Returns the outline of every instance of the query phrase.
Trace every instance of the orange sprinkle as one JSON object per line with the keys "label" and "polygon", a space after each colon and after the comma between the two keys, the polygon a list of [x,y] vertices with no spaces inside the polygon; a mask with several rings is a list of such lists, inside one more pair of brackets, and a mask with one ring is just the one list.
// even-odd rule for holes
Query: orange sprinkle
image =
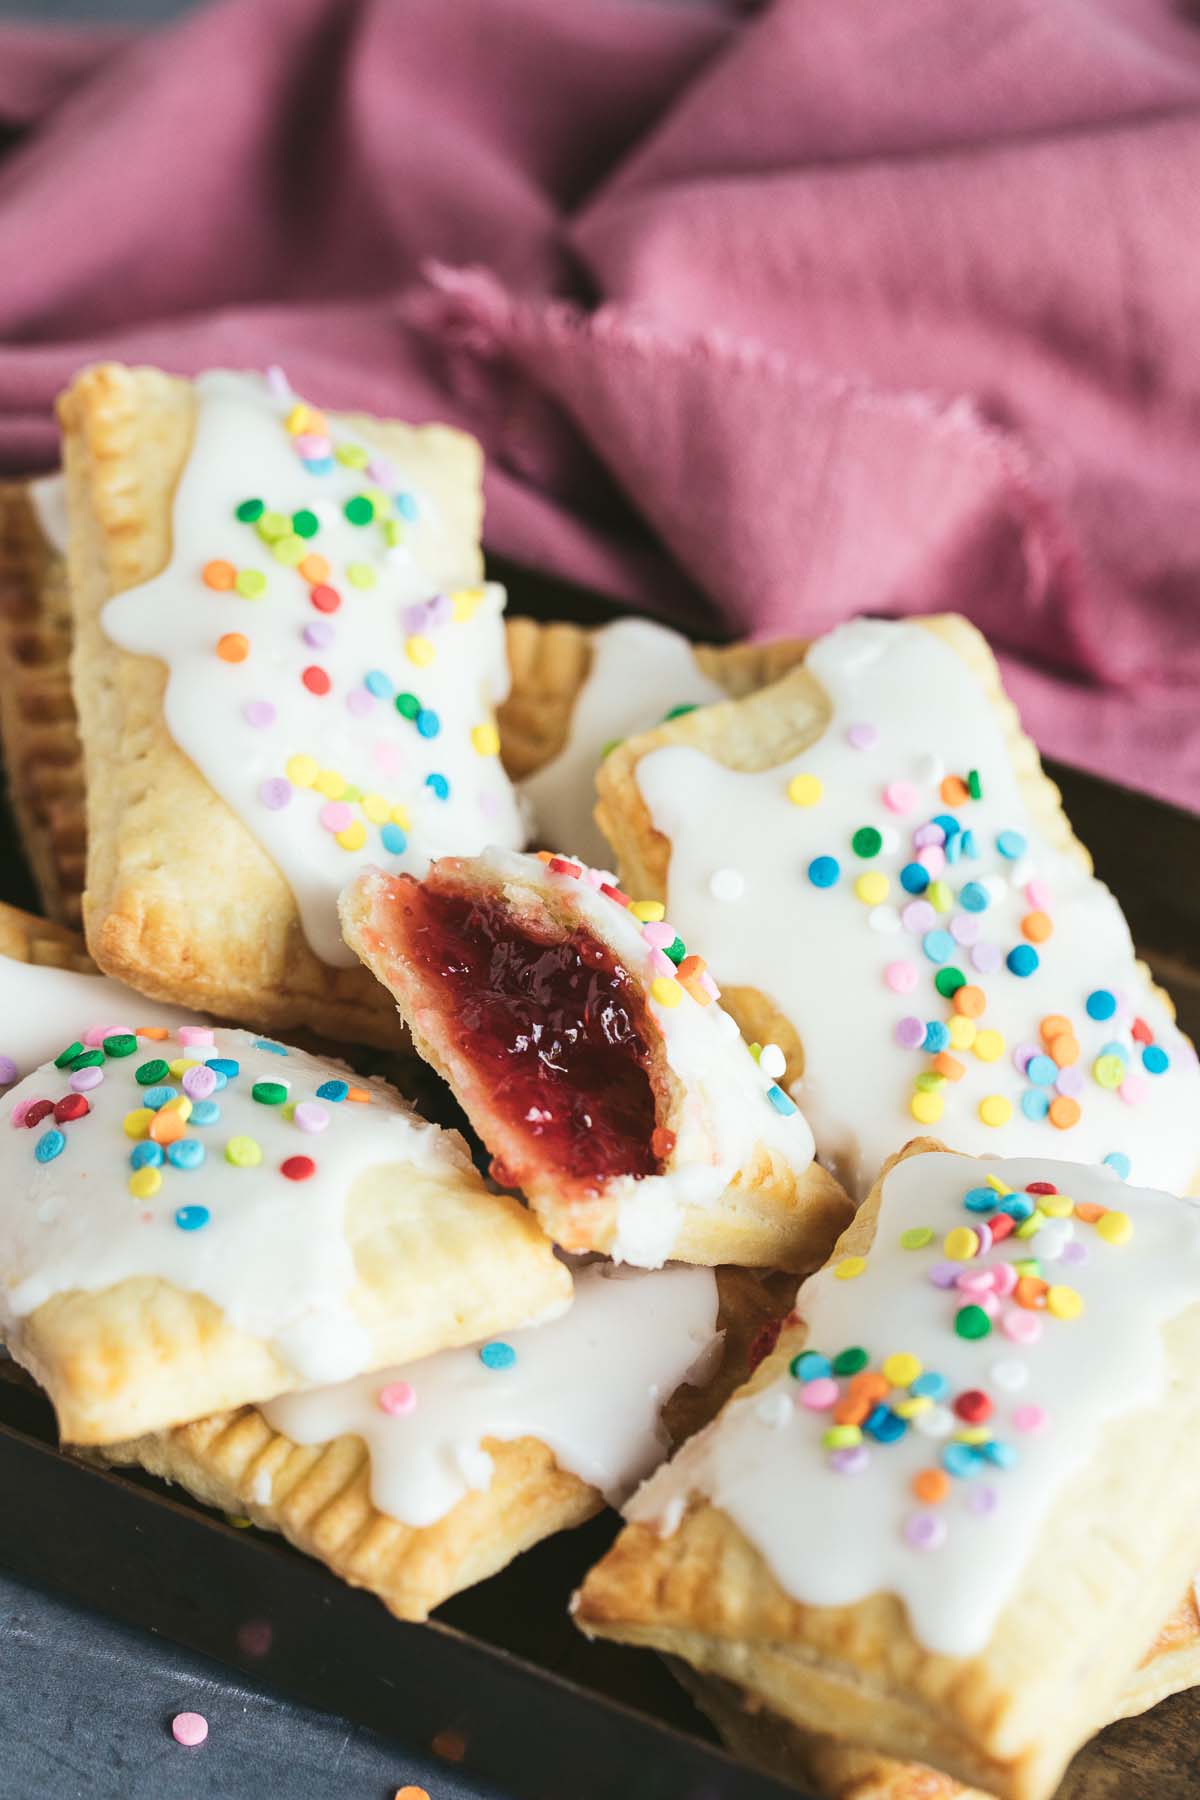
{"label": "orange sprinkle", "polygon": [[545,850],[537,851],[538,859],[547,864],[553,859],[553,853]]}
{"label": "orange sprinkle", "polygon": [[162,1145],[169,1144],[184,1136],[187,1128],[186,1122],[178,1111],[165,1109],[156,1113],[149,1127],[148,1135],[151,1140]]}
{"label": "orange sprinkle", "polygon": [[707,966],[703,957],[693,953],[685,956],[678,966],[678,979],[685,981],[691,978],[696,978],[705,971]]}
{"label": "orange sprinkle", "polygon": [[964,1066],[957,1058],[947,1051],[943,1051],[936,1054],[933,1061],[933,1070],[949,1080],[954,1081],[961,1079],[965,1071]]}
{"label": "orange sprinkle", "polygon": [[395,1791],[393,1800],[431,1800],[428,1791],[424,1788],[409,1784]]}
{"label": "orange sprinkle", "polygon": [[948,805],[954,807],[964,804],[970,797],[969,790],[966,783],[958,775],[949,775],[943,779],[940,785],[940,795],[943,802]]}
{"label": "orange sprinkle", "polygon": [[302,558],[298,566],[299,573],[312,584],[320,584],[326,582],[330,574],[330,565],[327,558],[317,552],[310,552]]}
{"label": "orange sprinkle", "polygon": [[950,1479],[946,1472],[938,1468],[927,1468],[920,1471],[913,1479],[912,1487],[916,1498],[924,1504],[935,1505],[945,1500],[950,1490]]}
{"label": "orange sprinkle", "polygon": [[369,1089],[351,1085],[348,1089],[345,1098],[349,1101],[364,1103],[369,1103],[371,1096]]}
{"label": "orange sprinkle", "polygon": [[888,1381],[880,1372],[865,1370],[852,1377],[847,1391],[856,1397],[862,1398],[871,1403],[883,1399],[890,1390]]}
{"label": "orange sprinkle", "polygon": [[1047,1048],[1052,1060],[1061,1068],[1067,1067],[1078,1061],[1081,1051],[1077,1040],[1070,1031],[1060,1033],[1051,1040]]}
{"label": "orange sprinkle", "polygon": [[236,568],[227,561],[218,559],[207,562],[202,571],[202,578],[206,585],[217,591],[227,591],[233,588],[236,578]]}
{"label": "orange sprinkle", "polygon": [[1075,1216],[1085,1223],[1094,1224],[1105,1214],[1108,1209],[1099,1204],[1090,1202],[1076,1202],[1074,1209]]}
{"label": "orange sprinkle", "polygon": [[1026,915],[1021,922],[1021,928],[1026,938],[1033,943],[1040,943],[1049,939],[1053,932],[1053,923],[1048,914],[1040,910],[1035,910]]}
{"label": "orange sprinkle", "polygon": [[987,1002],[984,990],[972,984],[966,984],[955,991],[952,1002],[954,1011],[962,1016],[973,1019],[981,1016],[985,1011]]}
{"label": "orange sprinkle", "polygon": [[870,1412],[872,1404],[866,1397],[847,1394],[836,1405],[833,1411],[833,1417],[835,1424],[861,1425]]}
{"label": "orange sprinkle", "polygon": [[1032,1276],[1020,1276],[1014,1291],[1014,1298],[1019,1305],[1028,1310],[1041,1310],[1045,1308],[1049,1284],[1040,1278]]}
{"label": "orange sprinkle", "polygon": [[712,996],[702,984],[698,977],[685,977],[681,974],[679,979],[682,986],[695,1002],[703,1007],[712,1003]]}
{"label": "orange sprinkle", "polygon": [[225,633],[217,642],[216,651],[219,657],[229,663],[239,663],[247,658],[250,648],[249,641],[243,633]]}
{"label": "orange sprinkle", "polygon": [[170,1034],[166,1028],[154,1026],[137,1028],[134,1032],[136,1036],[158,1041],[167,1039]]}
{"label": "orange sprinkle", "polygon": [[1061,1015],[1049,1015],[1041,1021],[1040,1032],[1044,1042],[1049,1043],[1056,1037],[1071,1030],[1070,1021]]}
{"label": "orange sprinkle", "polygon": [[1070,1096],[1059,1095],[1051,1102],[1048,1115],[1052,1125],[1061,1130],[1066,1130],[1077,1124],[1081,1116],[1081,1108],[1079,1102]]}
{"label": "orange sprinkle", "polygon": [[437,1733],[431,1741],[431,1748],[436,1756],[451,1763],[459,1763],[464,1759],[466,1752],[466,1740],[461,1732],[449,1728]]}

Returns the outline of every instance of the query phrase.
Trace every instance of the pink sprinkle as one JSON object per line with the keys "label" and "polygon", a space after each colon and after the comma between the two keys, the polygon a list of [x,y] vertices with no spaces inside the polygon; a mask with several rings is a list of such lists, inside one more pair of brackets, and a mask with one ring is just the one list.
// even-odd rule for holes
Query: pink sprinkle
{"label": "pink sprinkle", "polygon": [[387,1385],[378,1392],[377,1401],[380,1409],[391,1416],[406,1416],[415,1410],[417,1402],[415,1391],[408,1381],[398,1381]]}
{"label": "pink sprinkle", "polygon": [[978,917],[969,913],[959,913],[952,917],[949,928],[954,939],[959,945],[968,946],[977,943],[983,925]]}
{"label": "pink sprinkle", "polygon": [[1013,1425],[1016,1430],[1027,1433],[1039,1433],[1046,1429],[1049,1422],[1048,1416],[1043,1408],[1035,1404],[1022,1404],[1014,1409],[1012,1416]]}
{"label": "pink sprinkle", "polygon": [[911,993],[918,983],[918,971],[914,963],[903,961],[894,961],[886,966],[884,973],[885,982],[891,991],[900,994]]}
{"label": "pink sprinkle", "polygon": [[27,1112],[36,1102],[37,1096],[28,1096],[15,1103],[10,1114],[10,1122],[13,1127],[22,1127]]}
{"label": "pink sprinkle", "polygon": [[973,1295],[991,1294],[992,1290],[992,1271],[988,1269],[972,1270],[966,1271],[958,1277],[955,1284],[958,1291]]}
{"label": "pink sprinkle", "polygon": [[991,1228],[986,1222],[977,1220],[973,1225],[979,1241],[976,1255],[981,1257],[989,1253],[993,1246],[993,1236]]}
{"label": "pink sprinkle", "polygon": [[660,949],[652,949],[650,959],[650,965],[655,975],[671,978],[675,977],[677,973],[676,966]]}
{"label": "pink sprinkle", "polygon": [[322,826],[331,833],[337,833],[346,830],[352,822],[353,814],[350,805],[341,801],[328,801],[322,808],[319,816]]}
{"label": "pink sprinkle", "polygon": [[182,1079],[182,1090],[191,1098],[197,1100],[208,1098],[216,1089],[217,1081],[217,1072],[206,1065],[200,1065],[184,1072]]}
{"label": "pink sprinkle", "polygon": [[[616,885],[615,879],[610,872],[588,867],[584,869],[584,878],[593,888],[598,889],[603,885]],[[481,796],[481,808],[486,799],[491,796]]]}
{"label": "pink sprinkle", "polygon": [[346,696],[346,706],[353,716],[358,718],[366,717],[375,707],[375,697],[366,689],[362,687],[353,687]]}
{"label": "pink sprinkle", "polygon": [[912,840],[914,849],[918,850],[924,847],[944,845],[945,839],[945,830],[932,822],[927,822],[919,827],[914,831]]}
{"label": "pink sprinkle", "polygon": [[1118,1090],[1121,1099],[1128,1105],[1136,1105],[1142,1103],[1147,1099],[1150,1090],[1148,1079],[1136,1074],[1130,1074],[1122,1083]]}
{"label": "pink sprinkle", "polygon": [[1012,1062],[1017,1071],[1023,1075],[1026,1073],[1028,1063],[1035,1056],[1043,1053],[1040,1046],[1026,1042],[1017,1046],[1012,1053]]}
{"label": "pink sprinkle", "polygon": [[176,1742],[185,1747],[197,1747],[205,1742],[209,1730],[208,1723],[203,1715],[193,1712],[182,1712],[172,1719],[172,1733]]}
{"label": "pink sprinkle", "polygon": [[98,1086],[104,1079],[103,1070],[98,1067],[87,1067],[73,1073],[70,1077],[69,1084],[72,1089],[77,1092],[85,1092]]}
{"label": "pink sprinkle", "polygon": [[1012,1306],[1005,1309],[1000,1322],[1002,1332],[1013,1342],[1024,1344],[1031,1344],[1037,1341],[1042,1332],[1042,1322],[1035,1312],[1018,1306]]}
{"label": "pink sprinkle", "polygon": [[916,805],[918,796],[915,788],[910,781],[891,781],[883,788],[883,801],[888,810],[897,814],[902,814],[912,810]]}
{"label": "pink sprinkle", "polygon": [[1012,1264],[1004,1262],[992,1267],[988,1272],[991,1277],[992,1289],[1000,1299],[1008,1298],[1016,1288],[1018,1276]]}
{"label": "pink sprinkle", "polygon": [[293,1115],[293,1123],[302,1130],[309,1133],[318,1133],[326,1129],[329,1122],[329,1115],[327,1109],[317,1102],[306,1101],[296,1104]]}
{"label": "pink sprinkle", "polygon": [[251,699],[243,705],[243,716],[248,724],[257,729],[267,728],[276,721],[276,708],[272,702],[261,699]]}
{"label": "pink sprinkle", "polygon": [[1032,908],[1049,912],[1053,904],[1053,895],[1049,885],[1045,881],[1035,878],[1027,884],[1024,891],[1026,899]]}
{"label": "pink sprinkle", "polygon": [[644,938],[654,949],[664,949],[672,943],[677,935],[673,927],[663,920],[644,923],[642,933]]}
{"label": "pink sprinkle", "polygon": [[312,433],[299,433],[293,440],[297,454],[305,461],[318,461],[323,460],[332,454],[332,444],[328,436]]}
{"label": "pink sprinkle", "polygon": [[810,1410],[820,1411],[827,1410],[834,1405],[839,1397],[838,1383],[831,1378],[823,1377],[802,1384],[800,1397],[803,1405]]}
{"label": "pink sprinkle", "polygon": [[879,732],[876,726],[868,722],[858,722],[849,726],[846,734],[848,745],[857,750],[864,751],[875,747],[879,740]]}
{"label": "pink sprinkle", "polygon": [[991,1320],[998,1316],[1000,1309],[1000,1302],[997,1296],[989,1293],[980,1296],[977,1303]]}
{"label": "pink sprinkle", "polygon": [[105,1032],[103,1027],[89,1027],[82,1040],[86,1048],[95,1048],[100,1046]]}
{"label": "pink sprinkle", "polygon": [[937,914],[929,902],[922,900],[915,900],[908,903],[903,909],[901,915],[903,925],[909,931],[915,934],[923,934],[933,929],[937,920]]}
{"label": "pink sprinkle", "polygon": [[919,864],[926,869],[932,879],[937,879],[945,869],[946,860],[944,851],[939,845],[926,845],[917,852],[916,859]]}
{"label": "pink sprinkle", "polygon": [[265,370],[265,378],[271,392],[276,398],[285,399],[291,399],[293,391],[282,367],[277,364],[272,364]]}
{"label": "pink sprinkle", "polygon": [[136,1036],[135,1032],[131,1026],[122,1023],[120,1024],[110,1024],[103,1027],[100,1036],[100,1041],[109,1036]]}
{"label": "pink sprinkle", "polygon": [[185,1024],[178,1029],[177,1036],[180,1043],[189,1046],[212,1046],[215,1041],[213,1029]]}
{"label": "pink sprinkle", "polygon": [[718,1000],[720,996],[720,991],[714,979],[708,971],[704,969],[698,978],[701,986],[708,995],[714,1000]]}
{"label": "pink sprinkle", "polygon": [[380,488],[390,489],[395,485],[396,475],[394,467],[389,460],[376,454],[366,465],[366,472],[372,482]]}

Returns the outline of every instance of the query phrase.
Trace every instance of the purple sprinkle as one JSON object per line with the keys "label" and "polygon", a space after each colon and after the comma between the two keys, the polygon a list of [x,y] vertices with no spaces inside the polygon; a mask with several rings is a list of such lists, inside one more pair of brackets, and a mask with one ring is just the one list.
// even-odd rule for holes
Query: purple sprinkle
{"label": "purple sprinkle", "polygon": [[305,625],[302,635],[306,643],[315,648],[325,648],[334,641],[335,628],[327,619],[316,619]]}
{"label": "purple sprinkle", "polygon": [[[81,1092],[87,1091],[96,1087],[104,1080],[104,1074],[102,1069],[98,1067],[87,1067],[74,1072],[69,1079],[69,1085],[74,1091]],[[4,1081],[0,1080],[0,1085],[4,1085]]]}
{"label": "purple sprinkle", "polygon": [[14,1060],[9,1055],[0,1055],[0,1086],[9,1086],[18,1079],[18,1068]]}
{"label": "purple sprinkle", "polygon": [[993,943],[984,942],[976,945],[971,952],[971,960],[975,968],[982,973],[993,973],[1000,967],[1003,957],[1000,947]]}
{"label": "purple sprinkle", "polygon": [[248,724],[259,729],[271,726],[276,720],[277,710],[274,704],[267,700],[253,699],[246,702],[243,708],[243,716]]}
{"label": "purple sprinkle", "polygon": [[422,634],[426,629],[429,622],[429,609],[427,603],[421,602],[404,608],[402,614],[403,625],[407,633],[414,635]]}
{"label": "purple sprinkle", "polygon": [[937,914],[929,902],[921,900],[911,902],[904,907],[901,916],[904,927],[914,934],[922,935],[934,929],[937,922]]}
{"label": "purple sprinkle", "polygon": [[976,1252],[976,1257],[981,1257],[989,1253],[993,1246],[993,1234],[990,1226],[984,1220],[976,1220],[972,1227],[975,1231],[979,1240],[979,1246]]}
{"label": "purple sprinkle", "polygon": [[1064,1246],[1059,1260],[1065,1263],[1075,1265],[1080,1265],[1088,1261],[1088,1251],[1086,1245],[1078,1240],[1070,1240]]}
{"label": "purple sprinkle", "polygon": [[1017,1046],[1012,1053],[1012,1061],[1014,1066],[1021,1075],[1026,1074],[1028,1064],[1033,1057],[1042,1054],[1041,1046],[1026,1042]]}
{"label": "purple sprinkle", "polygon": [[433,627],[441,627],[451,622],[453,617],[453,603],[449,596],[443,593],[439,593],[431,598],[427,606],[427,617],[429,625]]}
{"label": "purple sprinkle", "polygon": [[862,1444],[835,1450],[830,1453],[829,1466],[838,1473],[853,1475],[863,1473],[869,1465],[870,1458],[867,1448]]}
{"label": "purple sprinkle", "polygon": [[1055,1082],[1055,1087],[1059,1093],[1066,1096],[1075,1097],[1082,1093],[1084,1086],[1084,1076],[1081,1068],[1077,1065],[1062,1068]]}
{"label": "purple sprinkle", "polygon": [[969,913],[958,913],[952,918],[950,924],[951,933],[957,943],[964,946],[970,946],[978,941],[982,928],[982,924],[978,917]]}
{"label": "purple sprinkle", "polygon": [[932,1284],[941,1289],[948,1290],[954,1288],[961,1272],[960,1265],[944,1261],[932,1266],[927,1272],[927,1278]]}
{"label": "purple sprinkle", "polygon": [[875,747],[879,740],[879,732],[876,726],[868,722],[861,722],[850,725],[846,734],[847,740],[851,747],[857,750],[864,751]]}
{"label": "purple sprinkle", "polygon": [[391,489],[396,483],[396,472],[392,463],[383,457],[377,455],[372,457],[366,466],[366,473],[372,482],[380,488]]}
{"label": "purple sprinkle", "polygon": [[927,1551],[938,1549],[945,1543],[948,1529],[944,1518],[934,1512],[917,1512],[910,1515],[905,1522],[903,1530],[906,1541],[914,1549]]}
{"label": "purple sprinkle", "polygon": [[361,718],[373,711],[375,704],[375,698],[369,691],[361,687],[351,688],[346,697],[346,706],[354,717]]}
{"label": "purple sprinkle", "polygon": [[895,1030],[896,1041],[902,1048],[913,1049],[920,1047],[924,1040],[926,1028],[923,1021],[909,1014],[898,1021]]}
{"label": "purple sprinkle", "polygon": [[276,397],[282,399],[292,398],[292,389],[285,373],[281,366],[277,364],[272,364],[266,369],[265,378],[272,394]]}
{"label": "purple sprinkle", "polygon": [[286,779],[277,777],[265,779],[259,787],[259,799],[269,810],[280,810],[289,804],[292,793],[291,783]]}
{"label": "purple sprinkle", "polygon": [[945,842],[945,830],[931,821],[920,826],[914,831],[912,840],[914,848],[918,849],[930,846],[942,846]]}
{"label": "purple sprinkle", "polygon": [[215,1090],[217,1085],[217,1073],[209,1066],[201,1064],[184,1072],[182,1079],[182,1090],[191,1098],[195,1100],[208,1098]]}
{"label": "purple sprinkle", "polygon": [[968,1510],[978,1516],[987,1516],[995,1510],[998,1504],[998,1497],[995,1489],[987,1485],[976,1485],[969,1490],[966,1498]]}

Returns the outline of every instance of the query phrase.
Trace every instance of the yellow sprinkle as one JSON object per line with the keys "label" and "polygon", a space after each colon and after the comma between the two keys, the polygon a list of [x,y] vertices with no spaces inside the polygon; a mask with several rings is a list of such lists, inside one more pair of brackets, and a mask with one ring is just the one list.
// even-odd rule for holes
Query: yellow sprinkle
{"label": "yellow sprinkle", "polygon": [[464,622],[473,617],[484,597],[484,590],[481,586],[457,591],[451,596],[454,620]]}
{"label": "yellow sprinkle", "polygon": [[928,1091],[919,1091],[914,1093],[910,1102],[910,1111],[914,1119],[923,1124],[934,1124],[941,1118],[944,1110],[944,1101],[940,1093]]}
{"label": "yellow sprinkle", "polygon": [[355,562],[347,565],[346,570],[346,577],[351,584],[357,588],[369,588],[375,586],[378,578],[376,570],[371,564],[363,562]]}
{"label": "yellow sprinkle", "polygon": [[657,976],[651,984],[650,992],[652,997],[661,1005],[668,1008],[673,1008],[679,1005],[682,998],[683,991],[681,986],[673,977]]}
{"label": "yellow sprinkle", "polygon": [[423,667],[431,665],[436,658],[436,649],[433,643],[427,636],[416,634],[407,639],[405,649],[409,660],[418,666]]}
{"label": "yellow sprinkle", "polygon": [[865,1270],[867,1266],[866,1258],[854,1256],[842,1258],[834,1267],[833,1272],[835,1278],[842,1280],[851,1280],[860,1276]]}
{"label": "yellow sprinkle", "polygon": [[1035,1209],[1028,1219],[1024,1220],[1015,1227],[1013,1235],[1018,1238],[1026,1239],[1034,1237],[1047,1221],[1045,1215],[1039,1207]]}
{"label": "yellow sprinkle", "polygon": [[1125,1243],[1132,1237],[1133,1231],[1132,1221],[1125,1212],[1116,1210],[1106,1212],[1096,1223],[1095,1229],[1103,1240],[1113,1245],[1120,1245]]}
{"label": "yellow sprinkle", "polygon": [[853,1425],[833,1425],[823,1433],[821,1441],[823,1447],[830,1450],[857,1447],[862,1441],[862,1433],[860,1427]]}
{"label": "yellow sprinkle", "polygon": [[787,786],[787,794],[792,803],[800,807],[811,807],[821,800],[823,793],[823,784],[819,777],[806,773],[799,773],[791,778]]}
{"label": "yellow sprinkle", "polygon": [[975,1257],[978,1251],[980,1240],[975,1231],[965,1226],[953,1227],[943,1240],[943,1252],[949,1259],[956,1261],[968,1261]]}
{"label": "yellow sprinkle", "polygon": [[157,1167],[147,1166],[135,1170],[130,1177],[128,1187],[130,1194],[139,1199],[149,1199],[162,1187],[162,1175]]}
{"label": "yellow sprinkle", "polygon": [[923,1365],[919,1359],[910,1353],[901,1352],[893,1354],[886,1358],[882,1365],[882,1375],[894,1387],[903,1388],[909,1387],[922,1373]]}
{"label": "yellow sprinkle", "polygon": [[659,922],[665,918],[665,905],[661,902],[650,900],[633,901],[629,909],[630,913],[642,923]]}
{"label": "yellow sprinkle", "polygon": [[995,1062],[1003,1056],[1005,1048],[1005,1039],[1000,1032],[990,1028],[977,1031],[972,1047],[974,1055],[984,1062]]}
{"label": "yellow sprinkle", "polygon": [[474,727],[471,733],[471,741],[474,748],[480,756],[489,757],[496,756],[500,749],[500,738],[495,725],[490,722],[484,722]]}
{"label": "yellow sprinkle", "polygon": [[332,800],[340,799],[344,793],[347,785],[345,779],[337,771],[330,769],[321,769],[312,784],[319,793]]}
{"label": "yellow sprinkle", "polygon": [[292,567],[298,566],[308,553],[308,546],[304,539],[293,533],[288,533],[273,544],[272,553],[276,560],[285,566]]}
{"label": "yellow sprinkle", "polygon": [[319,766],[315,759],[305,754],[297,754],[289,758],[285,766],[285,771],[288,779],[293,785],[301,787],[313,787],[319,773]]}
{"label": "yellow sprinkle", "polygon": [[1066,1320],[1077,1319],[1084,1309],[1084,1302],[1078,1291],[1068,1286],[1055,1284],[1050,1286],[1046,1296],[1047,1309],[1055,1317]]}
{"label": "yellow sprinkle", "polygon": [[265,574],[255,569],[245,569],[237,573],[234,584],[237,591],[243,597],[250,599],[259,598],[266,591],[267,581]]}
{"label": "yellow sprinkle", "polygon": [[384,797],[376,793],[372,792],[364,795],[361,802],[362,810],[369,821],[374,824],[382,824],[388,821],[390,810],[389,803]]}
{"label": "yellow sprinkle", "polygon": [[400,803],[391,808],[391,821],[401,829],[407,831],[411,828],[411,819],[407,808]]}
{"label": "yellow sprinkle", "polygon": [[855,892],[858,898],[868,905],[873,906],[882,904],[886,899],[890,890],[889,878],[880,871],[866,871],[855,880]]}
{"label": "yellow sprinkle", "polygon": [[1072,1216],[1074,1205],[1072,1200],[1061,1194],[1039,1195],[1038,1200],[1038,1207],[1047,1216],[1053,1218],[1062,1218]]}
{"label": "yellow sprinkle", "polygon": [[397,519],[388,519],[383,522],[382,528],[385,543],[390,548],[398,547],[404,542],[405,531],[403,523]]}
{"label": "yellow sprinkle", "polygon": [[289,1100],[279,1109],[281,1117],[288,1122],[293,1122],[297,1102]]}
{"label": "yellow sprinkle", "polygon": [[123,1120],[123,1128],[126,1135],[135,1139],[145,1138],[155,1114],[152,1109],[141,1107],[126,1114]]}
{"label": "yellow sprinkle", "polygon": [[230,1138],[225,1147],[225,1158],[231,1164],[238,1167],[254,1167],[262,1162],[262,1150],[257,1141],[247,1135],[238,1135]]}
{"label": "yellow sprinkle", "polygon": [[179,1058],[169,1063],[169,1069],[172,1076],[178,1079],[191,1068],[198,1066],[198,1058]]}
{"label": "yellow sprinkle", "polygon": [[980,1103],[978,1111],[981,1122],[992,1127],[1000,1127],[1008,1123],[1012,1115],[1012,1104],[1006,1097],[999,1095],[991,1095],[984,1098]]}
{"label": "yellow sprinkle", "polygon": [[995,1174],[990,1173],[985,1178],[986,1184],[1000,1195],[1009,1195],[1015,1190]]}
{"label": "yellow sprinkle", "polygon": [[362,493],[373,503],[376,518],[380,518],[391,512],[393,505],[391,497],[380,488],[375,486],[363,487]]}
{"label": "yellow sprinkle", "polygon": [[336,840],[340,847],[347,851],[356,851],[364,846],[366,839],[366,829],[360,820],[355,820],[343,830],[335,834]]}
{"label": "yellow sprinkle", "polygon": [[924,1395],[910,1397],[904,1400],[893,1403],[891,1409],[900,1417],[906,1420],[911,1420],[930,1409],[933,1403],[931,1397]]}
{"label": "yellow sprinkle", "polygon": [[954,902],[954,895],[947,883],[940,881],[934,881],[929,884],[923,897],[931,904],[937,913],[944,913],[950,910]]}
{"label": "yellow sprinkle", "polygon": [[991,1428],[984,1426],[968,1426],[961,1426],[953,1435],[954,1441],[970,1445],[979,1445],[989,1442],[993,1435]]}
{"label": "yellow sprinkle", "polygon": [[954,1014],[948,1022],[951,1046],[955,1049],[964,1050],[971,1048],[977,1034],[977,1028],[974,1021],[964,1015]]}
{"label": "yellow sprinkle", "polygon": [[302,402],[298,402],[289,412],[285,421],[288,432],[293,435],[309,433],[322,435],[327,429],[324,417],[318,410]]}
{"label": "yellow sprinkle", "polygon": [[334,451],[335,459],[343,466],[358,470],[365,468],[370,459],[367,450],[361,446],[352,444],[341,444]]}

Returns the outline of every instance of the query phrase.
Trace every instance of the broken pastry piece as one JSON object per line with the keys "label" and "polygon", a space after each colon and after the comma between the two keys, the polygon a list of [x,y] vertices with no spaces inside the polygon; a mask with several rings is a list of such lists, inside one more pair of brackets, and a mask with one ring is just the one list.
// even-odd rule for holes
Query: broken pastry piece
{"label": "broken pastry piece", "polygon": [[47,1389],[67,1442],[104,1443],[440,1349],[556,1313],[570,1300],[570,1276],[526,1210],[484,1188],[459,1137],[422,1121],[385,1083],[355,1081],[342,1067],[244,1032],[190,1024],[175,1029],[83,1015],[57,1054],[7,1093],[0,1139],[0,1330],[11,1353]]}
{"label": "broken pastry piece", "polygon": [[1198,1564],[1200,1208],[1168,1195],[1125,1187],[1111,1170],[1032,1159],[968,1159],[923,1140],[890,1161],[826,1268],[803,1285],[776,1348],[722,1414],[632,1499],[625,1533],[584,1583],[575,1614],[585,1632],[658,1648],[731,1683],[794,1726],[835,1735],[900,1762],[925,1763],[1006,1800],[1043,1800],[1080,1744],[1117,1711],[1132,1670]]}
{"label": "broken pastry piece", "polygon": [[493,709],[508,688],[500,589],[480,583],[481,458],[477,443],[457,430],[322,413],[297,398],[283,381],[213,371],[190,383],[154,370],[105,365],[81,373],[60,404],[70,502],[73,677],[88,780],[86,935],[101,968],[158,997],[281,1030],[300,1025],[331,1038],[393,1047],[395,1015],[343,946],[336,915],[337,891],[365,860],[422,873],[432,855],[524,841],[523,818],[501,762]]}
{"label": "broken pastry piece", "polygon": [[757,1283],[743,1272],[674,1268],[648,1274],[595,1263],[577,1272],[571,1309],[554,1321],[327,1387],[104,1449],[106,1461],[136,1464],[184,1486],[198,1498],[278,1531],[351,1583],[374,1592],[402,1619],[421,1619],[451,1595],[498,1570],[542,1538],[580,1523],[623,1497],[665,1456],[682,1403],[710,1418],[721,1378],[712,1379],[714,1358],[736,1376],[747,1325],[763,1318],[766,1303]]}
{"label": "broken pastry piece", "polygon": [[566,859],[494,851],[478,859],[441,859],[423,882],[370,870],[351,883],[340,903],[346,940],[392,993],[420,1051],[444,1075],[493,1157],[495,1179],[523,1191],[550,1234],[567,1249],[599,1251],[647,1268],[674,1260],[798,1270],[813,1267],[849,1214],[845,1194],[815,1161],[812,1134],[796,1107],[741,1039],[700,956],[688,953],[656,905],[631,903],[603,874]]}
{"label": "broken pastry piece", "polygon": [[1108,1158],[1141,1184],[1186,1192],[1200,1171],[1200,1071],[1166,996],[1152,986],[1115,898],[1099,881],[1001,687],[998,670],[983,637],[963,619],[944,617],[898,622],[856,619],[811,644],[802,666],[759,694],[681,716],[614,749],[600,766],[598,819],[615,849],[624,886],[661,901],[685,940],[699,942],[746,1037],[778,1043],[788,1060],[783,1084],[803,1108],[827,1163],[858,1199],[883,1161],[915,1128],[936,1126],[953,1146],[978,1154],[1062,1155],[1084,1163]]}

